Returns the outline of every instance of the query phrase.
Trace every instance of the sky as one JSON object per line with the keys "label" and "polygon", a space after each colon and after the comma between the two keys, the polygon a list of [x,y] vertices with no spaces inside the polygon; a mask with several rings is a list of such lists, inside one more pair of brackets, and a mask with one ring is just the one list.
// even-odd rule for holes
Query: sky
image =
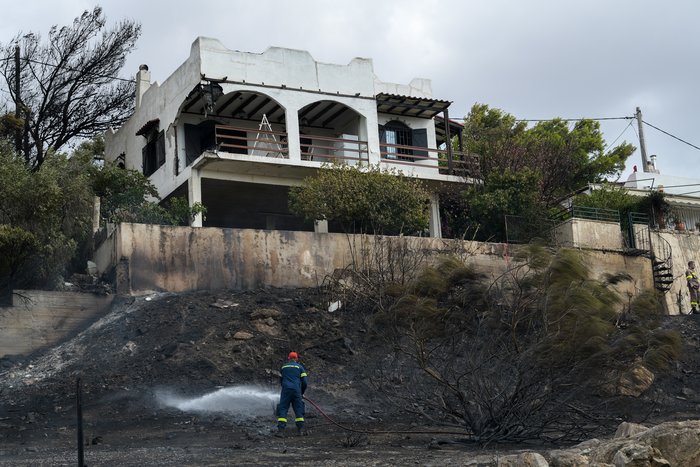
{"label": "sky", "polygon": [[[327,0],[209,0],[205,2],[186,2],[179,0],[104,0],[100,3],[78,0],[0,0],[0,43],[7,43],[19,32],[46,33],[52,24],[67,25],[85,10],[100,4],[111,26],[126,18],[142,24],[142,35],[128,59],[122,77],[133,77],[141,63],[148,64],[153,80],[162,82],[188,57],[191,44],[197,36],[215,37],[230,49],[259,53],[271,46],[308,50],[317,61],[346,64],[354,57],[371,58],[379,80],[406,84],[414,77],[431,78],[434,98],[452,101],[450,116],[455,119],[465,116],[474,103],[489,104],[522,119],[631,117],[640,106],[645,121],[700,148],[699,114],[694,112],[700,108],[700,34],[698,27],[700,3],[694,0],[653,1],[649,0],[527,0],[354,0],[346,2]],[[645,124],[643,131],[648,155],[657,154],[657,166],[662,174],[700,179],[700,151]],[[610,146],[626,141],[640,147],[636,120],[603,120],[600,125]],[[642,170],[639,149],[630,158],[621,179],[626,179],[635,164]]]}

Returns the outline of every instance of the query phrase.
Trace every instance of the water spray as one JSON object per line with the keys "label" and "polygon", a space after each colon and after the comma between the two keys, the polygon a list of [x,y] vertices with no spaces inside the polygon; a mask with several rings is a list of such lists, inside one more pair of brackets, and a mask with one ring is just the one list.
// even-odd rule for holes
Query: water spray
{"label": "water spray", "polygon": [[224,413],[233,414],[240,417],[252,417],[269,413],[270,404],[275,404],[279,396],[276,392],[253,386],[233,386],[221,388],[209,393],[200,396],[190,397],[181,396],[168,391],[157,391],[156,396],[157,400],[164,406],[174,408],[184,412],[209,413]]}

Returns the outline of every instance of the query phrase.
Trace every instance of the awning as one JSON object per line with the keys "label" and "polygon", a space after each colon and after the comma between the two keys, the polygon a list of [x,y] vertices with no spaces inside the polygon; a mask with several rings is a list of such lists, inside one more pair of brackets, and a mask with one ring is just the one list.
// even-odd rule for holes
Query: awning
{"label": "awning", "polygon": [[450,106],[451,102],[449,101],[421,97],[398,95],[392,94],[380,93],[375,96],[377,104],[377,112],[403,116],[407,116],[423,118],[432,118],[446,109]]}
{"label": "awning", "polygon": [[157,130],[159,126],[159,119],[152,119],[154,120],[150,120],[143,125],[135,134],[138,136],[144,136],[150,132],[151,130],[155,129]]}

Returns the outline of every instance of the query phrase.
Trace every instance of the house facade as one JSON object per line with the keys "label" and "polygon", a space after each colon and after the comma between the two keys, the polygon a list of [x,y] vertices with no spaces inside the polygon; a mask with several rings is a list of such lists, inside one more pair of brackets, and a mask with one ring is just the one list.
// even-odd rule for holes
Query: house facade
{"label": "house facade", "polygon": [[623,186],[632,194],[644,196],[655,190],[664,192],[666,201],[672,206],[673,212],[669,219],[665,220],[666,227],[674,230],[675,219],[684,225],[684,230],[700,231],[700,180],[691,178],[661,174],[654,166],[654,172],[633,172]]}
{"label": "house facade", "polygon": [[319,63],[308,52],[274,47],[260,54],[229,50],[217,40],[199,37],[192,44],[189,58],[161,84],[151,82],[149,69],[142,64],[137,75],[135,113],[121,128],[108,131],[105,138],[107,160],[123,164],[126,168],[140,170],[149,177],[163,199],[173,196],[186,196],[190,204],[201,201],[207,208],[206,219],[196,218],[192,226],[327,231],[328,226],[323,222],[312,225],[291,214],[288,208],[288,190],[319,170],[324,163],[337,161],[359,166],[376,165],[422,179],[432,192],[430,234],[440,238],[439,202],[437,194],[445,183],[461,183],[478,175],[478,160],[452,148],[449,142],[460,128],[449,119],[449,101],[433,99],[430,80],[416,78],[408,84],[383,83],[375,76],[371,59],[356,58],[346,65]]}

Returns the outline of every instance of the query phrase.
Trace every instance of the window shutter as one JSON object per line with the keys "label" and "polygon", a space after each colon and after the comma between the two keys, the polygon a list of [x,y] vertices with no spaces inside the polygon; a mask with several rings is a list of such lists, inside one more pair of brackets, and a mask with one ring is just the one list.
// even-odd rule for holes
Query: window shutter
{"label": "window shutter", "polygon": [[185,136],[185,144],[186,162],[186,166],[191,165],[194,160],[201,155],[200,134],[199,128],[195,125],[189,124],[184,124]]}
{"label": "window shutter", "polygon": [[165,151],[165,144],[164,131],[161,131],[158,136],[156,143],[157,167],[164,165],[166,156]]}
{"label": "window shutter", "polygon": [[146,144],[142,149],[142,172],[145,176],[149,176],[148,169],[149,171],[148,162],[148,144]]}
{"label": "window shutter", "polygon": [[[379,139],[380,143],[386,143],[386,127],[380,124],[378,127]],[[386,158],[387,154],[387,147],[385,146],[381,146],[380,144],[380,158]]]}
{"label": "window shutter", "polygon": [[[427,130],[425,129],[416,129],[412,131],[412,145],[416,147],[428,147]],[[428,157],[429,153],[426,151],[422,151],[414,150],[413,153],[414,156],[423,157]]]}

